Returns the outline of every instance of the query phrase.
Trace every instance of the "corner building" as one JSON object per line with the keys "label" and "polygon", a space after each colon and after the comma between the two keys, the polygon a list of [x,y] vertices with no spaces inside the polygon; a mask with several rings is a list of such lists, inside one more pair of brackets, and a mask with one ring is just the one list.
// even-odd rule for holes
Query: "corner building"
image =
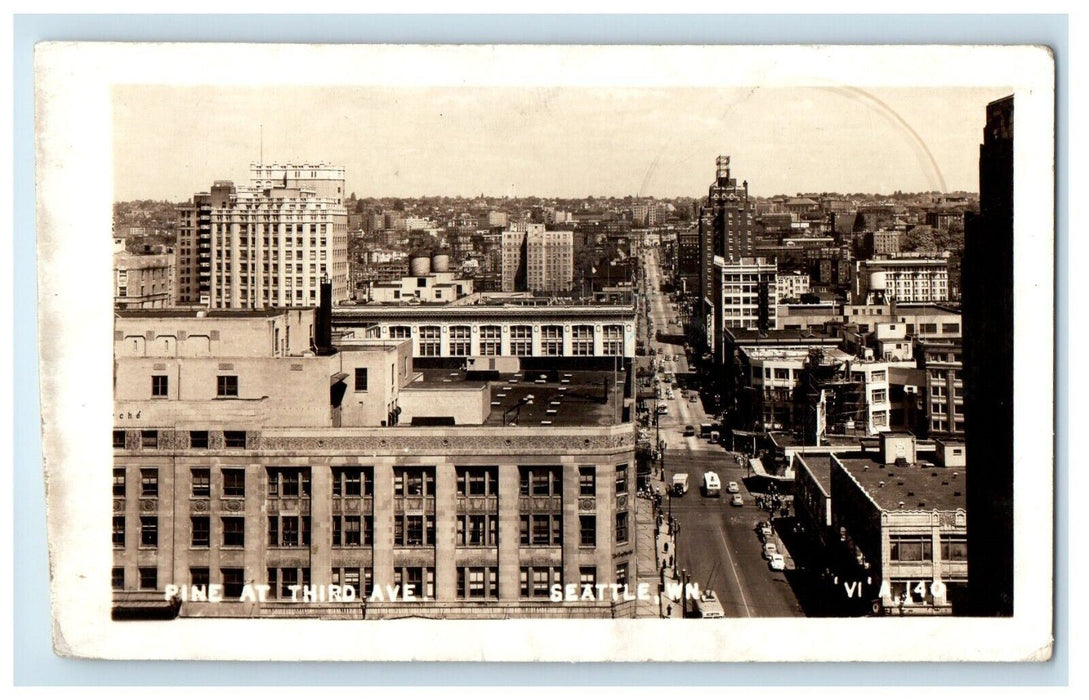
{"label": "corner building", "polygon": [[[168,603],[167,586],[186,587],[178,613],[186,617],[462,618],[634,616],[634,601],[550,602],[552,584],[629,584],[635,592],[634,432],[630,417],[630,379],[603,372],[518,371],[516,359],[502,371],[415,370],[409,340],[345,339],[331,348],[320,311],[279,309],[242,312],[122,311],[116,316],[113,508],[114,604],[118,617]],[[353,601],[329,601],[330,585],[351,586],[360,592]],[[264,600],[240,600],[247,587],[269,586]],[[223,601],[192,600],[217,587]],[[402,595],[411,584],[414,600]]]}

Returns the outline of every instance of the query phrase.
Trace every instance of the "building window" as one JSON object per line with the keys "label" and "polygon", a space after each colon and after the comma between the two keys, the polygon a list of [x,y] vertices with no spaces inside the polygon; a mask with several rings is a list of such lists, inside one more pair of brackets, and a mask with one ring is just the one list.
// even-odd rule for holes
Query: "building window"
{"label": "building window", "polygon": [[389,329],[389,335],[391,339],[406,339],[411,338],[411,328],[407,326],[391,326]]}
{"label": "building window", "polygon": [[595,547],[597,542],[596,531],[596,515],[579,515],[580,537],[580,546],[587,547]]}
{"label": "building window", "polygon": [[942,536],[940,541],[941,547],[941,557],[942,561],[967,561],[967,538],[963,536]]}
{"label": "building window", "polygon": [[115,468],[113,471],[113,493],[114,497],[125,497],[126,493],[126,472],[124,468]]}
{"label": "building window", "polygon": [[470,342],[471,326],[451,326],[449,329],[449,356],[464,357],[471,355]]}
{"label": "building window", "polygon": [[435,497],[435,473],[433,467],[400,467],[394,469],[394,495],[398,497],[414,496]]}
{"label": "building window", "polygon": [[154,397],[164,397],[168,396],[168,375],[152,375],[152,390],[151,395]]}
{"label": "building window", "polygon": [[394,522],[394,545],[406,547],[427,547],[434,546],[435,540],[435,519],[434,515],[412,514],[395,515]]}
{"label": "building window", "polygon": [[141,534],[141,541],[140,546],[144,548],[153,548],[157,547],[158,541],[158,516],[140,516]]}
{"label": "building window", "polygon": [[371,595],[373,588],[373,573],[371,567],[332,567],[331,584],[344,587],[351,586],[356,593],[357,597],[366,598]]}
{"label": "building window", "polygon": [[210,582],[210,570],[206,567],[190,567],[190,584],[194,587],[202,588],[206,592]]}
{"label": "building window", "polygon": [[596,496],[596,467],[592,465],[579,467],[579,490],[580,496],[587,497],[592,497]]}
{"label": "building window", "polygon": [[554,585],[561,585],[562,567],[553,567],[547,566],[532,566],[520,568],[520,594],[522,598],[548,598],[550,594],[550,588]]}
{"label": "building window", "polygon": [[628,493],[628,464],[623,464],[616,467],[616,494],[620,495]]}
{"label": "building window", "polygon": [[606,325],[603,329],[604,338],[603,347],[603,354],[611,356],[623,356],[623,326],[617,325]]}
{"label": "building window", "polygon": [[437,357],[441,355],[441,330],[439,326],[421,326],[419,330],[420,331],[419,350],[419,356],[424,357]]}
{"label": "building window", "polygon": [[141,496],[151,498],[158,496],[158,468],[144,468],[140,470],[141,476]]}
{"label": "building window", "polygon": [[113,590],[123,590],[125,582],[125,572],[124,567],[112,567],[111,584]]}
{"label": "building window", "polygon": [[514,356],[527,357],[533,355],[532,342],[532,327],[527,325],[516,325],[510,327],[510,354]]}
{"label": "building window", "polygon": [[297,547],[310,545],[310,516],[271,515],[268,519],[268,546],[273,547]]}
{"label": "building window", "polygon": [[625,511],[621,511],[616,513],[616,543],[627,543],[629,538],[628,525],[628,513]]}
{"label": "building window", "polygon": [[498,515],[470,513],[458,515],[456,523],[456,546],[486,546],[493,547],[498,545]]}
{"label": "building window", "polygon": [[139,588],[142,590],[153,590],[157,589],[157,567],[139,567]]}
{"label": "building window", "polygon": [[355,381],[354,383],[356,392],[364,392],[368,391],[368,368],[362,367],[356,367],[354,373],[355,377]]}
{"label": "building window", "polygon": [[370,470],[359,467],[333,467],[332,472],[332,496],[337,497],[352,497],[371,496],[373,492],[373,476]]}
{"label": "building window", "polygon": [[520,467],[520,495],[525,496],[562,496],[562,471],[560,466],[536,466],[534,467]]}
{"label": "building window", "polygon": [[332,545],[338,547],[360,547],[373,545],[373,516],[345,515],[334,515],[332,523]]}
{"label": "building window", "polygon": [[523,513],[520,518],[520,543],[525,546],[562,546],[562,513]]}
{"label": "building window", "polygon": [[154,449],[158,447],[158,431],[154,430],[141,430],[141,444],[142,448]]}
{"label": "building window", "polygon": [[887,391],[883,389],[881,390],[876,390],[872,392],[872,397],[871,399],[873,403],[883,403],[887,401]]}
{"label": "building window", "polygon": [[273,497],[283,497],[287,498],[304,497],[311,497],[310,468],[267,468],[268,480],[268,496]]}
{"label": "building window", "polygon": [[942,334],[956,334],[960,333],[960,323],[942,323]]}
{"label": "building window", "polygon": [[126,531],[125,533],[126,520],[125,516],[113,516],[112,529],[112,542],[114,547],[120,548],[124,548],[126,544]]}
{"label": "building window", "polygon": [[457,598],[462,599],[498,599],[498,567],[457,567]]}
{"label": "building window", "polygon": [[193,468],[191,471],[191,480],[192,496],[198,498],[210,496],[210,469],[206,468]]}
{"label": "building window", "polygon": [[235,375],[221,375],[217,377],[217,397],[238,397],[238,377]]}
{"label": "building window", "polygon": [[580,591],[583,591],[588,586],[592,589],[597,585],[597,569],[593,566],[584,566],[579,568],[580,584]]}
{"label": "building window", "polygon": [[245,470],[241,468],[222,468],[223,482],[223,496],[231,498],[245,497]]}
{"label": "building window", "polygon": [[623,562],[616,565],[616,583],[620,586],[626,586],[628,583],[628,566],[627,562]]}
{"label": "building window", "polygon": [[458,467],[457,472],[457,494],[462,497],[475,496],[498,496],[498,467]]}
{"label": "building window", "polygon": [[221,573],[224,590],[224,597],[238,599],[242,594],[244,587],[244,569],[240,568],[222,568]]}
{"label": "building window", "polygon": [[919,562],[932,560],[932,539],[928,536],[890,536],[890,560],[904,562]]}
{"label": "building window", "polygon": [[572,355],[579,356],[592,356],[594,353],[594,344],[593,327],[588,325],[576,325],[572,327]]}
{"label": "building window", "polygon": [[434,597],[434,567],[394,567],[394,584],[402,589],[403,595],[407,596],[409,592],[417,599],[429,599]]}
{"label": "building window", "polygon": [[479,330],[480,337],[479,344],[480,355],[485,356],[496,356],[501,354],[501,326],[487,325],[489,326],[481,326]]}
{"label": "building window", "polygon": [[224,431],[224,444],[225,448],[238,449],[244,449],[246,446],[246,431]]}
{"label": "building window", "polygon": [[243,517],[221,517],[223,536],[223,546],[228,547],[245,547],[245,521]]}
{"label": "building window", "polygon": [[113,447],[116,449],[124,449],[125,447],[126,434],[124,430],[113,430]]}
{"label": "building window", "polygon": [[563,327],[554,325],[542,326],[541,332],[542,336],[541,345],[541,351],[544,356],[559,356],[563,355]]}
{"label": "building window", "polygon": [[210,518],[207,516],[191,516],[191,546],[195,548],[198,547],[210,547]]}
{"label": "building window", "polygon": [[208,431],[189,431],[190,439],[190,446],[194,449],[207,449],[209,446],[209,435]]}

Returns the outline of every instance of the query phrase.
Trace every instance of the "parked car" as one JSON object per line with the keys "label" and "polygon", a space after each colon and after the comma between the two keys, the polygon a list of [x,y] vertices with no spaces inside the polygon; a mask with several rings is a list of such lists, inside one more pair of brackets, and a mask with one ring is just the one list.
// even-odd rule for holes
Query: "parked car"
{"label": "parked car", "polygon": [[759,529],[760,535],[765,538],[768,538],[772,536],[772,529],[771,524],[765,521],[760,523]]}
{"label": "parked car", "polygon": [[689,398],[690,403],[697,403],[698,401],[698,396],[697,394],[693,394],[690,399]]}
{"label": "parked car", "polygon": [[740,507],[744,505],[743,497],[739,494],[734,494],[731,500],[731,505],[736,507]]}
{"label": "parked car", "polygon": [[727,492],[732,494],[736,494],[740,492],[738,483],[734,481],[730,481],[727,485]]}
{"label": "parked car", "polygon": [[778,554],[777,547],[774,542],[768,542],[764,544],[763,551],[763,555],[765,559],[770,560],[772,556]]}
{"label": "parked car", "polygon": [[783,555],[777,553],[773,553],[768,561],[769,568],[774,571],[784,571],[786,567]]}
{"label": "parked car", "polygon": [[689,479],[688,474],[683,473],[674,474],[672,481],[672,490],[674,495],[679,496],[683,495],[688,489]]}

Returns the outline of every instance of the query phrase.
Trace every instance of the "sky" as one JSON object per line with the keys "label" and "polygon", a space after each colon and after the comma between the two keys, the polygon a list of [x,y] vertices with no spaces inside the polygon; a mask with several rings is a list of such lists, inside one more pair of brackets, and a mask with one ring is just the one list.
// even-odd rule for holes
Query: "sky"
{"label": "sky", "polygon": [[756,196],[810,192],[977,191],[978,155],[987,103],[1010,93],[996,88],[931,88],[861,89],[846,87],[755,88],[376,88],[370,87],[258,88],[126,85],[113,88],[115,200],[151,199],[183,202],[221,178],[246,183],[250,162],[332,163],[346,167],[346,190],[361,197],[473,196],[550,197],[624,196],[703,197],[714,176],[716,155],[731,155],[732,176],[747,182]]}

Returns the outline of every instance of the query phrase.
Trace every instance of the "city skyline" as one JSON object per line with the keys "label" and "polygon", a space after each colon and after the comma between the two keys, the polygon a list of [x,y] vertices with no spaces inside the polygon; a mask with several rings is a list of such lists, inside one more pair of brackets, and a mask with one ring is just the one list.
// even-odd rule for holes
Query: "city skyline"
{"label": "city skyline", "polygon": [[250,162],[327,162],[347,169],[347,191],[361,198],[442,196],[541,197],[701,197],[713,176],[714,157],[729,153],[738,180],[748,180],[753,196],[815,192],[976,191],[979,110],[1004,91],[992,88],[863,90],[851,87],[714,89],[462,88],[223,88],[125,85],[114,89],[114,200],[153,199],[183,201],[222,178],[246,183]]}

